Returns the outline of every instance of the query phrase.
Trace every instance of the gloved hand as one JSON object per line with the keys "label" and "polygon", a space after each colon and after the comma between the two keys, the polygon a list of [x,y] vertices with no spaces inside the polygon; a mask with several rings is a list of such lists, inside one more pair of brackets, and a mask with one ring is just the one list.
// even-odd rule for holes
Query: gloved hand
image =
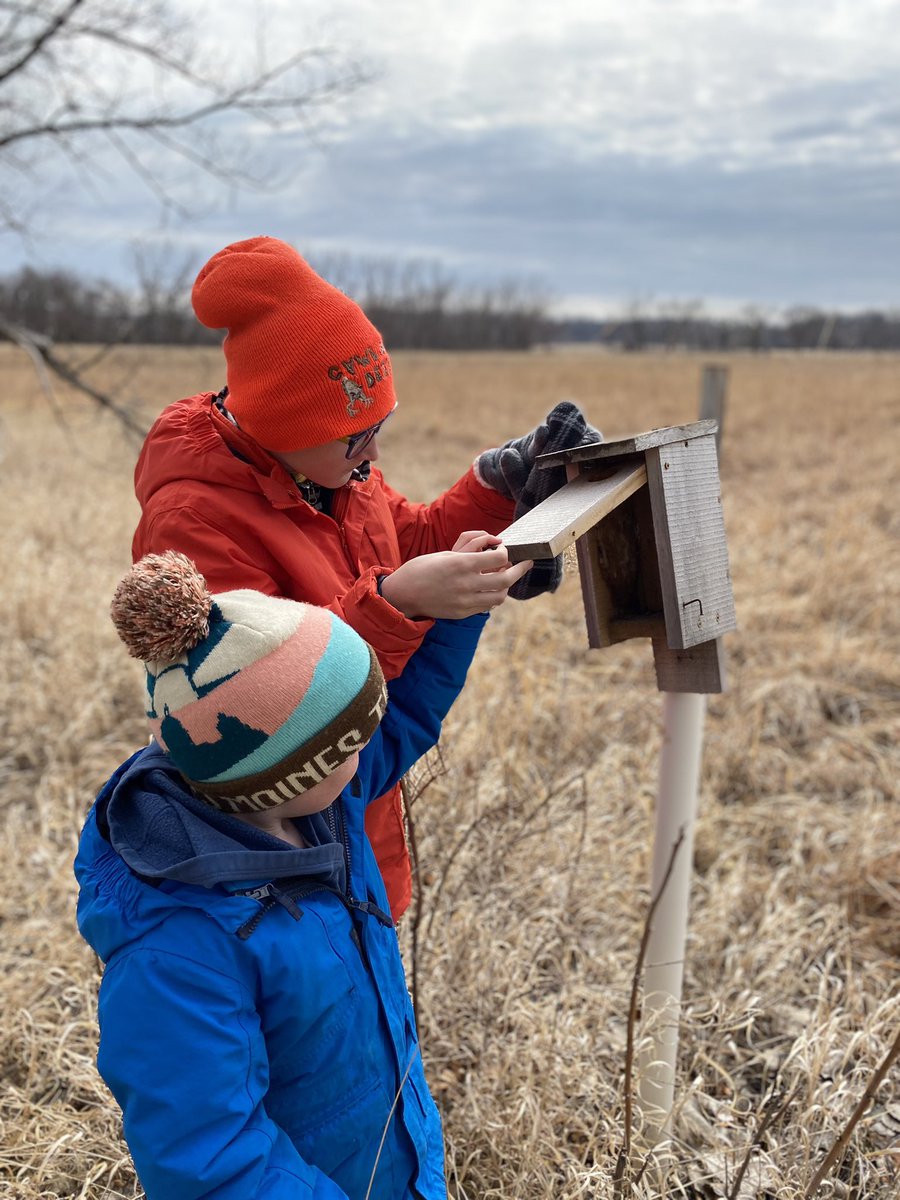
{"label": "gloved hand", "polygon": [[[483,484],[515,501],[514,518],[518,519],[566,483],[566,469],[560,466],[542,470],[535,466],[535,457],[602,441],[603,434],[588,424],[578,406],[570,401],[561,401],[548,415],[543,423],[522,437],[508,441],[501,447],[485,451],[477,458],[474,465],[476,475]],[[518,599],[526,599],[558,588],[562,578],[562,555],[553,559],[537,561],[532,569],[509,589],[509,596]]]}

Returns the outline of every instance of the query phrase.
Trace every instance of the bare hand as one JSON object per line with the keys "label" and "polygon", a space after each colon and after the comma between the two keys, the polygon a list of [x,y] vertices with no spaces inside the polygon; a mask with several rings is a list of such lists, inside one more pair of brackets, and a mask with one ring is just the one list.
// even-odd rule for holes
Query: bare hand
{"label": "bare hand", "polygon": [[410,560],[385,577],[382,586],[382,596],[406,616],[413,619],[432,618],[458,619],[495,608],[506,599],[509,588],[532,567],[531,560],[511,565],[505,548],[499,538],[484,531],[466,531],[459,536],[452,550],[423,555]]}

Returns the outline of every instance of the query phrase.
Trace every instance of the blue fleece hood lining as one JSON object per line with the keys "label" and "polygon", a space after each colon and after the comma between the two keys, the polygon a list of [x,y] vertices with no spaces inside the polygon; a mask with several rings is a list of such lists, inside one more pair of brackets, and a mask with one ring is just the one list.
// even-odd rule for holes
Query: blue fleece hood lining
{"label": "blue fleece hood lining", "polygon": [[315,876],[343,891],[345,883],[343,847],[335,841],[326,815],[320,812],[297,821],[309,848],[296,848],[235,817],[212,808],[190,790],[164,750],[154,742],[128,763],[98,798],[97,819],[102,832],[134,873],[149,881],[169,879],[205,887],[300,876]]}

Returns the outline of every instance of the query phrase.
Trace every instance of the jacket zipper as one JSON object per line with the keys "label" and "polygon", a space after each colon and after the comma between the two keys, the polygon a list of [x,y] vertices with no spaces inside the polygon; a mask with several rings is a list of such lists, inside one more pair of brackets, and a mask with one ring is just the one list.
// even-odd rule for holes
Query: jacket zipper
{"label": "jacket zipper", "polygon": [[328,808],[328,816],[330,828],[335,841],[341,844],[343,851],[346,874],[346,892],[348,900],[352,902],[351,881],[352,876],[351,867],[351,856],[349,844],[344,828],[343,813],[339,808],[340,797]]}
{"label": "jacket zipper", "polygon": [[351,479],[347,484],[333,492],[333,496],[330,516],[337,526],[340,536],[345,558],[352,569],[356,571],[356,564],[351,557],[345,531],[344,520],[349,503],[350,495],[350,489],[356,481]]}
{"label": "jacket zipper", "polygon": [[[346,834],[342,808],[337,807],[342,803],[338,800],[328,809],[328,817],[331,830],[335,840],[340,842],[344,852],[347,881],[345,898],[348,908],[357,910],[367,915],[373,916],[382,924],[388,927],[394,927],[393,919],[376,905],[368,901],[357,900],[352,894],[351,887],[352,867],[350,846]],[[339,821],[335,816],[335,809],[338,809]]]}
{"label": "jacket zipper", "polygon": [[266,914],[277,904],[285,908],[297,922],[304,915],[295,901],[316,891],[326,891],[338,896],[351,915],[351,938],[368,967],[368,961],[353,915],[354,911],[373,917],[382,925],[393,928],[393,919],[376,905],[368,901],[357,900],[351,893],[351,852],[345,829],[342,810],[338,809],[339,799],[326,810],[326,816],[332,836],[343,848],[346,876],[346,886],[343,894],[337,889],[322,883],[314,883],[310,885],[296,884],[285,889],[279,888],[273,881],[255,888],[238,890],[234,894],[256,900],[262,907],[236,930],[239,939],[248,940]]}
{"label": "jacket zipper", "polygon": [[[238,890],[234,894],[248,897],[257,901],[260,905],[259,910],[236,930],[237,936],[242,940],[248,940],[267,913],[278,903],[285,908],[295,921],[299,921],[303,915],[293,896],[271,883],[252,889]],[[317,890],[309,887],[308,891]]]}

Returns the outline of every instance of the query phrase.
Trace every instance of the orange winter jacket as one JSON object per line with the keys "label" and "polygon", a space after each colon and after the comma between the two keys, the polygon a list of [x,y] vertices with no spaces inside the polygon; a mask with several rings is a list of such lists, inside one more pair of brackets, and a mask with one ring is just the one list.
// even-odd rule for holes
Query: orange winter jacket
{"label": "orange winter jacket", "polygon": [[[418,555],[451,548],[460,533],[471,528],[499,532],[513,520],[513,502],[480,484],[471,470],[430,505],[413,504],[389,486],[374,466],[366,480],[352,481],[333,494],[331,515],[322,514],[304,500],[289,472],[216,409],[214,393],[204,393],[178,401],[166,408],[150,430],[135,468],[135,489],[142,513],[132,544],[133,559],[174,548],[194,560],[214,593],[242,587],[327,607],[347,621],[374,649],[387,679],[398,676],[433,622],[407,619],[378,593],[377,579]],[[411,877],[399,787],[369,806],[365,823],[384,877],[394,917],[406,910],[411,898]]]}

